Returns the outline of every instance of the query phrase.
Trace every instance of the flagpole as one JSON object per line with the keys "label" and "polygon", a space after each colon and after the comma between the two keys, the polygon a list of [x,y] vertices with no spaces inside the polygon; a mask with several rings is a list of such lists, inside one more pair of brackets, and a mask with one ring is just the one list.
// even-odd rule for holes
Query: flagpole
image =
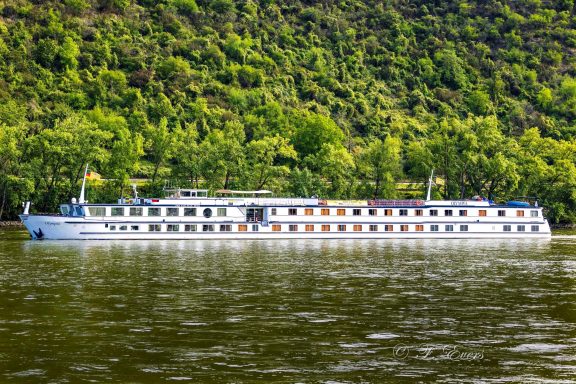
{"label": "flagpole", "polygon": [[88,170],[88,164],[86,164],[83,180],[78,203],[80,204],[84,204],[85,202],[85,188],[86,178]]}

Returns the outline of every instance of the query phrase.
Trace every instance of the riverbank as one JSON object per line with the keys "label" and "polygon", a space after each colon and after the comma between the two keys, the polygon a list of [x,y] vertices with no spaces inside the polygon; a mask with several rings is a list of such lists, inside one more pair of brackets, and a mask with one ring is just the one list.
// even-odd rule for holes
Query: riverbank
{"label": "riverbank", "polygon": [[0,228],[22,228],[24,227],[21,221],[0,221]]}
{"label": "riverbank", "polygon": [[576,230],[576,224],[552,224],[550,225],[551,229],[565,229],[569,230],[571,229]]}

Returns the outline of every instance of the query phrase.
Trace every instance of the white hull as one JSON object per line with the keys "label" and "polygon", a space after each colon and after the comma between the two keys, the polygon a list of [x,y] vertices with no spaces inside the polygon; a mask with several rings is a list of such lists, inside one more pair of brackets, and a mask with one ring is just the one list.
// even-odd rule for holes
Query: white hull
{"label": "white hull", "polygon": [[[258,223],[259,231],[218,231],[218,225],[222,222],[212,222],[217,230],[213,232],[168,232],[164,231],[156,232],[151,232],[144,230],[150,221],[114,221],[115,225],[125,224],[129,227],[135,223],[143,230],[133,231],[117,231],[111,232],[106,225],[110,225],[111,220],[97,220],[81,217],[75,218],[63,216],[21,215],[21,219],[33,238],[69,240],[227,240],[258,239],[480,239],[549,238],[551,234],[549,226],[546,220],[539,222],[535,221],[525,222],[529,232],[521,232],[513,231],[505,232],[497,229],[503,226],[492,221],[481,222],[471,221],[448,220],[441,218],[434,222],[442,228],[445,224],[449,223],[456,227],[465,223],[469,229],[465,232],[453,231],[448,232],[442,231],[432,232],[428,231],[431,221],[371,221],[370,224],[378,224],[379,231],[352,231],[354,222],[347,222],[347,231],[336,231],[337,226],[333,224],[330,232],[319,231],[321,224],[314,223],[316,231],[305,231],[305,224],[312,222],[298,222],[300,230],[293,232],[284,231],[280,232],[273,232],[270,226],[262,226]],[[409,223],[412,230],[387,232],[383,230],[385,225],[393,222],[398,228],[403,223]],[[425,231],[414,231],[415,224],[425,223]],[[538,224],[539,232],[530,232],[530,224]],[[180,221],[179,226],[183,228],[186,222]],[[166,218],[158,224],[166,225]],[[364,229],[370,225],[363,221]],[[237,229],[239,224],[233,224],[232,228]],[[289,222],[285,222],[283,226],[288,227]]]}

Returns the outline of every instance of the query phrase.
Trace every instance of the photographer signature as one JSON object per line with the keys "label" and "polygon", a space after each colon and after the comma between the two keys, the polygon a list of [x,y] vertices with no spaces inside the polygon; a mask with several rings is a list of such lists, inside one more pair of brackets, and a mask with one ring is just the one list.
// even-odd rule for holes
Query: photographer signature
{"label": "photographer signature", "polygon": [[457,361],[469,361],[482,360],[484,357],[484,351],[463,351],[460,346],[452,345],[424,344],[416,346],[412,346],[404,344],[397,344],[393,349],[393,354],[395,358],[405,359],[409,357],[420,359],[428,359],[439,358]]}

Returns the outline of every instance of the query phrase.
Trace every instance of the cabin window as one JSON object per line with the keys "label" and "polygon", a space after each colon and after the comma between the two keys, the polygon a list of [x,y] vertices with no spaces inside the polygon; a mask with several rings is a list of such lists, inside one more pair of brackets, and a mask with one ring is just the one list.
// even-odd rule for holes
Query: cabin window
{"label": "cabin window", "polygon": [[510,232],[511,230],[511,225],[504,225],[503,227],[503,231],[506,232]]}
{"label": "cabin window", "polygon": [[504,210],[498,210],[498,216],[506,216],[506,211]]}
{"label": "cabin window", "polygon": [[539,230],[539,226],[537,225],[532,225],[531,227],[531,231],[534,232],[538,232]]}
{"label": "cabin window", "polygon": [[337,230],[340,231],[346,231],[346,225],[343,225],[341,224],[337,226]]}
{"label": "cabin window", "polygon": [[289,208],[288,211],[288,215],[295,216],[297,215],[297,209],[295,208]]}
{"label": "cabin window", "polygon": [[437,225],[431,225],[430,227],[430,231],[434,232],[438,232],[439,230],[439,226]]}
{"label": "cabin window", "polygon": [[271,208],[271,215],[277,215],[277,208]]}
{"label": "cabin window", "polygon": [[392,216],[392,209],[385,209],[384,212],[384,216]]}
{"label": "cabin window", "polygon": [[416,209],[415,212],[415,216],[423,216],[423,210],[421,209]]}
{"label": "cabin window", "polygon": [[359,225],[357,224],[353,226],[353,231],[362,231],[362,225]]}
{"label": "cabin window", "polygon": [[187,232],[196,232],[197,230],[197,225],[195,224],[188,224],[184,226],[184,231]]}
{"label": "cabin window", "polygon": [[361,216],[361,209],[353,209],[353,215],[356,216]]}
{"label": "cabin window", "polygon": [[337,215],[340,216],[344,216],[346,211],[345,209],[337,209]]}
{"label": "cabin window", "polygon": [[247,232],[247,228],[248,226],[243,224],[239,224],[241,225],[238,225],[238,231],[241,232]]}
{"label": "cabin window", "polygon": [[214,225],[210,224],[205,224],[202,226],[203,232],[213,232],[214,230]]}
{"label": "cabin window", "polygon": [[115,231],[116,229],[116,225],[110,225],[109,228],[111,231]]}
{"label": "cabin window", "polygon": [[438,216],[438,210],[434,209],[432,209],[429,211],[429,215],[432,216]]}
{"label": "cabin window", "polygon": [[450,232],[454,230],[453,227],[453,225],[445,225],[445,231]]}
{"label": "cabin window", "polygon": [[222,217],[227,216],[227,209],[225,208],[217,208],[217,216],[221,216]]}
{"label": "cabin window", "polygon": [[416,231],[424,231],[424,225],[416,225],[415,228]]}
{"label": "cabin window", "polygon": [[293,225],[289,225],[289,230],[290,232],[294,232],[298,231],[298,225],[292,224]]}
{"label": "cabin window", "polygon": [[76,215],[79,216],[83,216],[84,214],[83,208],[79,206],[76,206],[75,209]]}
{"label": "cabin window", "polygon": [[105,207],[89,207],[88,210],[90,214],[90,216],[104,216],[106,215],[106,211]]}
{"label": "cabin window", "polygon": [[124,216],[124,207],[112,207],[111,210],[111,216]]}
{"label": "cabin window", "polygon": [[532,217],[537,217],[539,216],[539,212],[537,210],[534,210],[530,211],[531,218]]}
{"label": "cabin window", "polygon": [[378,231],[378,225],[369,225],[369,230],[370,232],[374,232]]}
{"label": "cabin window", "polygon": [[402,216],[408,216],[408,210],[406,209],[400,209],[399,211],[399,215]]}
{"label": "cabin window", "polygon": [[394,230],[393,227],[393,225],[385,225],[385,231],[390,231],[390,232]]}
{"label": "cabin window", "polygon": [[468,216],[467,214],[467,210],[459,210],[459,216]]}
{"label": "cabin window", "polygon": [[519,217],[524,217],[524,210],[517,210],[516,212],[516,216]]}
{"label": "cabin window", "polygon": [[408,225],[400,225],[400,231],[408,231],[409,227]]}
{"label": "cabin window", "polygon": [[326,208],[322,208],[321,211],[321,215],[330,215],[330,209]]}
{"label": "cabin window", "polygon": [[252,231],[254,232],[258,232],[259,230],[259,226],[257,224],[253,224],[252,227]]}
{"label": "cabin window", "polygon": [[369,209],[368,212],[369,216],[377,216],[377,209]]}
{"label": "cabin window", "polygon": [[272,231],[275,232],[280,232],[281,230],[281,225],[275,224],[273,225],[272,226]]}
{"label": "cabin window", "polygon": [[160,232],[161,230],[161,225],[157,224],[152,224],[148,226],[148,231],[151,232]]}
{"label": "cabin window", "polygon": [[205,208],[203,212],[203,216],[206,218],[208,218],[212,217],[212,210],[209,208]]}
{"label": "cabin window", "polygon": [[444,210],[444,216],[453,216],[453,211],[451,210]]}
{"label": "cabin window", "polygon": [[179,232],[179,225],[175,224],[168,224],[166,229],[168,233],[169,232]]}
{"label": "cabin window", "polygon": [[322,225],[321,228],[322,231],[327,232],[325,231],[329,232],[330,230],[330,225]]}
{"label": "cabin window", "polygon": [[161,209],[159,208],[148,208],[148,216],[160,216],[161,214]]}
{"label": "cabin window", "polygon": [[232,225],[228,224],[221,224],[219,227],[219,231],[222,232],[231,232],[232,230]]}
{"label": "cabin window", "polygon": [[196,208],[184,208],[184,216],[196,216]]}
{"label": "cabin window", "polygon": [[166,216],[179,216],[178,208],[167,208],[166,211]]}
{"label": "cabin window", "polygon": [[483,217],[487,216],[487,211],[485,210],[479,210],[479,216]]}
{"label": "cabin window", "polygon": [[305,208],[304,213],[306,214],[304,215],[311,216],[313,215],[313,209],[311,208]]}
{"label": "cabin window", "polygon": [[139,207],[130,207],[129,212],[130,216],[143,216],[143,208]]}
{"label": "cabin window", "polygon": [[121,225],[120,227],[119,225],[119,230],[123,231],[127,231],[128,230],[127,225]]}
{"label": "cabin window", "polygon": [[468,225],[460,225],[460,231],[465,232],[463,231],[468,231]]}
{"label": "cabin window", "polygon": [[517,225],[517,231],[520,232],[525,232],[525,225]]}
{"label": "cabin window", "polygon": [[139,226],[137,225],[132,225],[131,228],[132,231],[139,231]]}
{"label": "cabin window", "polygon": [[314,230],[314,225],[308,224],[305,226],[305,230],[309,232],[313,232]]}
{"label": "cabin window", "polygon": [[61,206],[60,208],[61,214],[65,216],[68,215],[69,211],[69,207],[67,206]]}

